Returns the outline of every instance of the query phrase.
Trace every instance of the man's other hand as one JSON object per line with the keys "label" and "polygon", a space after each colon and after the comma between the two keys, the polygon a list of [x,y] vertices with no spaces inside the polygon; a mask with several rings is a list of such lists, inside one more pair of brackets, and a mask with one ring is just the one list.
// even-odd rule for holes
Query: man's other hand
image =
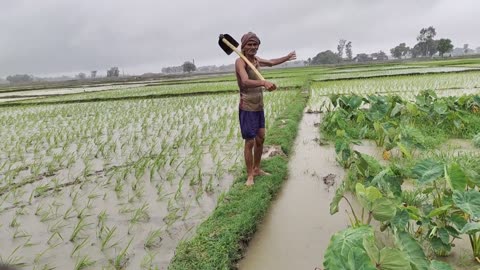
{"label": "man's other hand", "polygon": [[277,86],[276,88],[276,85],[268,81],[264,81],[264,87],[267,89],[265,90],[272,91],[276,90]]}

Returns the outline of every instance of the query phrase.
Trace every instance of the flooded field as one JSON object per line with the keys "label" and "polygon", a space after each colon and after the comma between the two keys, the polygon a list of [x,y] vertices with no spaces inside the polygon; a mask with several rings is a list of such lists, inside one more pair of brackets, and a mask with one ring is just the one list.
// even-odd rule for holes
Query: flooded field
{"label": "flooded field", "polygon": [[[175,256],[178,244],[197,235],[197,227],[217,210],[219,201],[226,205],[231,197],[225,195],[243,171],[243,144],[238,127],[238,98],[235,81],[208,77],[197,81],[168,81],[147,88],[143,83],[0,93],[0,102],[38,98],[39,106],[33,103],[0,108],[0,229],[0,260],[23,269],[167,269]],[[476,207],[464,207],[457,197],[478,190],[476,179],[480,172],[477,160],[479,152],[470,139],[479,125],[479,72],[453,67],[416,67],[349,68],[342,71],[324,68],[274,73],[270,75],[283,89],[265,94],[266,128],[270,128],[302,90],[309,94],[308,101],[301,96],[304,113],[292,153],[288,157],[288,178],[246,249],[243,259],[239,261],[243,248],[225,249],[235,268],[246,269],[323,269],[333,236],[345,231],[367,225],[379,235],[380,248],[396,245],[397,230],[404,230],[420,244],[429,261],[444,261],[461,270],[474,269],[471,247],[466,234],[450,243],[455,233],[463,230],[457,224],[445,234],[443,219],[449,210],[466,211],[462,218],[477,227]],[[366,208],[361,188],[373,192],[391,212],[374,218],[372,208],[362,220],[354,220],[349,203],[358,214]],[[190,256],[207,260],[208,247],[200,247],[201,253]],[[339,198],[339,213],[332,215],[332,202]],[[282,115],[280,130],[290,124],[291,118]],[[240,236],[242,247],[246,246],[253,230],[249,230],[247,236]],[[332,122],[330,133],[320,129],[327,120]],[[446,198],[432,202],[426,199],[433,194]],[[422,126],[428,126],[433,135],[423,133]],[[443,143],[434,147],[437,134]],[[363,79],[381,74],[393,76]],[[434,250],[435,244],[449,250]],[[432,72],[451,72],[443,74],[419,74]],[[464,96],[459,100],[445,96]],[[388,228],[386,233],[380,234],[380,228]],[[452,132],[447,137],[440,129]],[[324,78],[336,80],[323,82]]]}
{"label": "flooded field", "polygon": [[111,90],[120,89],[127,89],[132,88],[141,87],[146,85],[146,83],[135,83],[137,84],[113,85],[91,86],[68,88],[42,89],[38,90],[21,91],[13,92],[0,92],[0,102],[15,101],[19,100],[40,98],[44,97],[66,95],[71,94],[91,92],[95,92]]}

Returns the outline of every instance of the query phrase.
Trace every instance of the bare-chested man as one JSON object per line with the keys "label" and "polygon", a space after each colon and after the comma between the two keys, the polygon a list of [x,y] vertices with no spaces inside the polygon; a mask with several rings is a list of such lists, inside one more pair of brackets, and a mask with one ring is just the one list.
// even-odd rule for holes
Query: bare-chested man
{"label": "bare-chested man", "polygon": [[[260,164],[265,136],[265,121],[263,107],[263,89],[270,91],[276,90],[276,85],[271,82],[259,79],[254,72],[246,63],[243,59],[238,58],[235,64],[236,74],[238,85],[240,89],[239,119],[242,136],[245,141],[244,152],[244,156],[248,175],[246,185],[249,186],[254,184],[254,176],[268,174],[260,169]],[[244,55],[257,69],[262,66],[269,66],[269,67],[283,63],[287,61],[296,59],[296,53],[294,51],[283,57],[275,59],[267,60],[257,57],[256,54],[260,44],[260,41],[256,34],[249,32],[241,37],[241,50]]]}

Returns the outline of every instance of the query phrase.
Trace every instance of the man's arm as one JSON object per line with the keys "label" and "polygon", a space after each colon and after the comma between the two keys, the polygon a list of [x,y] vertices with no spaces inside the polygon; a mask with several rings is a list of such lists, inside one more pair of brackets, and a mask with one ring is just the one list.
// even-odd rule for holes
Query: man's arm
{"label": "man's arm", "polygon": [[284,63],[284,62],[297,59],[296,58],[296,53],[294,50],[287,55],[283,57],[280,58],[267,60],[268,59],[262,59],[258,57],[257,58],[259,62],[260,66],[267,66],[269,67]]}
{"label": "man's arm", "polygon": [[235,66],[236,72],[239,76],[240,84],[242,88],[247,88],[264,87],[268,90],[270,91],[275,90],[276,86],[272,83],[268,81],[262,80],[250,80],[246,71],[246,66],[247,64],[240,58],[238,58],[235,63]]}

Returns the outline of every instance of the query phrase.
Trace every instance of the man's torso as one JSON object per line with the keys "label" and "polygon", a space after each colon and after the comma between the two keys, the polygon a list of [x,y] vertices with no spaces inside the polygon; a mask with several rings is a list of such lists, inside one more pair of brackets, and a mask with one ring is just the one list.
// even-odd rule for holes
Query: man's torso
{"label": "man's torso", "polygon": [[[239,74],[236,74],[239,87],[240,91],[240,100],[239,109],[247,111],[263,111],[263,87],[247,88],[242,88],[240,84]],[[253,70],[245,63],[246,71],[249,79],[253,80],[257,80],[259,79]],[[257,58],[252,64],[258,69],[259,65]]]}

